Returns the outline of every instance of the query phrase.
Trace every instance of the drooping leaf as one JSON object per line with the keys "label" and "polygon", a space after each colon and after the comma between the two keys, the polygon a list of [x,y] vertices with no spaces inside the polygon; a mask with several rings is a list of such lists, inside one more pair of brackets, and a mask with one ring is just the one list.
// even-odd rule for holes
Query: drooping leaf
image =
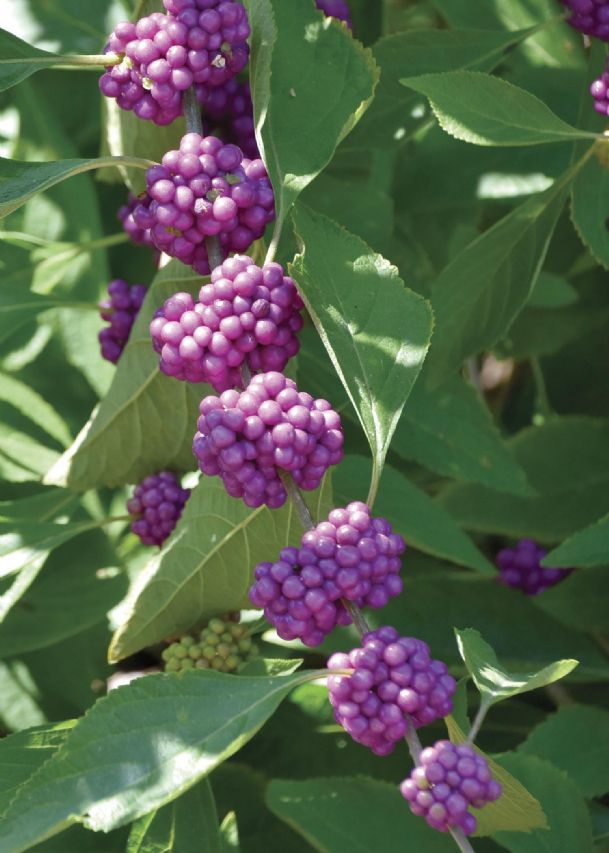
{"label": "drooping leaf", "polygon": [[65,422],[52,406],[39,394],[27,385],[6,374],[0,374],[0,401],[8,403],[29,419],[60,444],[66,447],[71,441],[70,432]]}
{"label": "drooping leaf", "polygon": [[575,533],[548,554],[542,561],[542,565],[550,567],[570,567],[581,566],[585,567],[605,565],[609,565],[609,514],[587,527]]}
{"label": "drooping leaf", "polygon": [[40,70],[52,64],[54,59],[57,64],[62,60],[48,52],[36,48],[4,29],[0,29],[0,88],[0,92],[8,89]]}

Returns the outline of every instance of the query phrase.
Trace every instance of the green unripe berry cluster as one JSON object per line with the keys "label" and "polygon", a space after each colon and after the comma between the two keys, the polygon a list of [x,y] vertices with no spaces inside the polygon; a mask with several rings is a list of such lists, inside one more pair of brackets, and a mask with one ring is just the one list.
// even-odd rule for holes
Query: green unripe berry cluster
{"label": "green unripe berry cluster", "polygon": [[165,672],[179,672],[191,669],[213,669],[220,672],[235,673],[249,660],[255,655],[257,650],[248,633],[247,627],[236,622],[229,616],[212,618],[206,627],[201,630],[197,639],[191,634],[186,635],[166,648],[162,653]]}

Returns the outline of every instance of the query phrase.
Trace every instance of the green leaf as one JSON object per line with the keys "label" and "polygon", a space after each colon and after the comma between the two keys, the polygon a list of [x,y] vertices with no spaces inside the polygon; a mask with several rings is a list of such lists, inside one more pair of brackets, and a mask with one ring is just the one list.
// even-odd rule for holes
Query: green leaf
{"label": "green leaf", "polygon": [[590,798],[602,795],[609,791],[609,712],[592,706],[580,705],[562,706],[533,730],[519,748],[519,752],[529,755],[533,755],[550,762],[556,767],[566,772],[577,785],[586,798]]}
{"label": "green leaf", "polygon": [[[513,853],[537,853],[541,850],[557,853],[589,853],[593,850],[591,820],[584,800],[576,785],[562,772],[549,763],[532,756],[517,754],[507,754],[498,758],[498,762],[519,781],[537,798],[547,817],[548,829],[534,829],[529,835],[506,830],[495,834],[498,843]],[[489,805],[484,811],[493,806]]]}
{"label": "green leaf", "polygon": [[304,659],[274,659],[257,657],[246,663],[239,671],[239,675],[260,676],[278,676],[291,674],[300,668]]}
{"label": "green leaf", "polygon": [[9,338],[13,333],[38,315],[60,305],[63,300],[22,290],[22,289],[5,285],[0,293],[0,344]]}
{"label": "green leaf", "polygon": [[542,565],[550,567],[587,567],[605,565],[609,564],[609,513],[596,522],[571,536],[548,554],[542,561]]}
{"label": "green leaf", "polygon": [[25,433],[18,431],[8,424],[0,422],[0,478],[13,482],[39,481],[42,477],[57,461],[59,457],[57,452],[42,444]]}
{"label": "green leaf", "polygon": [[[448,514],[442,511],[426,493],[410,482],[394,468],[386,465],[375,504],[375,513],[388,519],[395,530],[403,535],[408,545],[430,554],[473,569],[484,574],[496,574],[496,569],[475,546],[469,537],[456,526]],[[334,475],[334,484],[337,503],[343,505],[353,500],[365,500],[369,468],[369,462],[362,457],[346,456]],[[408,553],[404,558],[406,570],[408,563]]]}
{"label": "green leaf", "polygon": [[70,517],[78,502],[78,496],[65,490],[59,489],[45,489],[40,492],[29,497],[14,501],[0,501],[0,519],[15,519],[41,522],[55,520],[61,517],[63,521]]}
{"label": "green leaf", "polygon": [[382,853],[403,853],[406,838],[410,849],[427,853],[450,853],[454,848],[454,843],[450,837],[437,833],[413,815],[401,795],[396,785],[367,778],[330,777],[298,781],[284,780],[272,780],[267,789],[266,801],[269,808],[282,820],[297,831],[318,851],[351,851],[355,853],[365,853],[379,848],[379,828],[382,827]]}
{"label": "green leaf", "polygon": [[303,245],[303,251],[296,258],[291,268],[322,340],[360,420],[373,454],[373,479],[378,482],[386,454],[402,410],[423,364],[431,338],[432,316],[428,302],[405,287],[396,269],[359,239],[340,228],[337,224],[299,205],[294,214],[296,232]]}
{"label": "green leaf", "polygon": [[[115,635],[110,650],[110,659],[117,660],[167,637],[190,629],[217,614],[238,610],[249,605],[247,594],[257,563],[268,559],[289,544],[297,544],[303,531],[290,501],[279,510],[270,510],[264,506],[254,510],[228,495],[219,479],[204,476],[191,494],[174,534],[162,552],[153,558],[139,577],[130,597],[129,614]],[[306,499],[315,517],[320,517],[331,503],[329,477],[325,477],[321,490]]]}
{"label": "green leaf", "polygon": [[125,853],[201,853],[220,853],[221,845],[216,808],[212,790],[209,781],[205,779],[170,804],[137,820],[132,826]]}
{"label": "green leaf", "polygon": [[565,202],[570,185],[576,173],[572,168],[564,174],[547,191],[533,196],[494,225],[460,252],[432,284],[432,301],[436,317],[436,327],[430,361],[433,377],[437,382],[468,357],[495,344],[507,331],[516,316],[527,301],[544,261],[549,242]]}
{"label": "green leaf", "polygon": [[572,188],[572,215],[574,224],[581,238],[597,260],[605,269],[609,269],[609,234],[607,230],[608,211],[604,200],[609,192],[609,172],[605,163],[606,157],[606,143],[599,143],[595,157],[591,157],[577,176]]}
{"label": "green leaf", "polygon": [[150,341],[149,326],[154,311],[171,295],[179,290],[198,291],[202,279],[175,260],[158,273],[147,295],[133,328],[127,345],[119,361],[110,390],[72,445],[45,477],[45,482],[52,485],[65,485],[83,491],[103,484],[113,486],[137,482],[152,471],[170,468],[184,470],[195,467],[192,452],[192,438],[196,430],[199,403],[209,390],[207,385],[180,382],[161,373],[158,355],[154,352]]}
{"label": "green leaf", "polygon": [[41,69],[48,68],[53,61],[60,63],[61,59],[55,55],[32,46],[4,29],[0,29],[0,88],[0,92],[7,90]]}
{"label": "green leaf", "polygon": [[[536,797],[502,766],[485,754],[474,745],[475,751],[484,756],[494,777],[502,785],[502,795],[497,801],[487,804],[484,808],[471,810],[476,817],[478,825],[475,836],[493,835],[501,830],[509,829],[521,833],[529,833],[533,830],[547,828],[547,820],[542,807]],[[467,738],[450,715],[445,719],[450,739],[453,743],[463,743]]]}
{"label": "green leaf", "polygon": [[251,43],[250,76],[258,142],[274,188],[277,212],[277,228],[281,228],[289,209],[299,194],[329,162],[338,144],[356,124],[372,98],[378,78],[378,72],[371,53],[354,40],[346,29],[335,21],[321,17],[311,3],[287,4],[281,0],[246,0],[252,32]]}
{"label": "green leaf", "polygon": [[579,297],[578,292],[566,279],[552,273],[542,271],[539,276],[527,303],[528,307],[543,308],[558,308],[570,306],[577,302]]}
{"label": "green leaf", "polygon": [[609,635],[609,611],[606,605],[609,598],[609,573],[605,566],[572,573],[560,583],[544,592],[544,595],[535,597],[535,604],[544,611],[569,626],[587,632],[597,631]]}
{"label": "green leaf", "polygon": [[29,419],[60,444],[65,447],[71,443],[71,435],[65,422],[52,406],[39,394],[27,385],[6,374],[0,374],[0,401],[8,403]]}
{"label": "green leaf", "polygon": [[462,630],[455,629],[458,648],[468,670],[482,697],[483,703],[488,706],[505,699],[551,684],[567,675],[578,665],[579,661],[568,659],[554,662],[535,672],[509,672],[501,666],[493,649],[482,637],[478,631],[470,628]]}
{"label": "green leaf", "polygon": [[514,146],[550,143],[596,138],[596,134],[574,128],[555,115],[542,101],[528,92],[502,79],[478,72],[462,70],[437,74],[430,74],[399,80],[402,84],[428,97],[434,112],[442,128],[453,137],[473,144],[489,146]]}
{"label": "green leaf", "polygon": [[232,851],[239,853],[240,849],[239,838],[239,833],[236,813],[233,811],[227,813],[220,827],[221,839],[221,850],[225,853],[229,853]]}
{"label": "green leaf", "polygon": [[17,853],[79,821],[95,831],[107,831],[125,824],[166,804],[183,793],[246,743],[273,713],[294,686],[322,676],[324,672],[310,672],[277,678],[246,678],[201,671],[185,673],[178,677],[154,675],[139,679],[99,700],[87,715],[79,721],[64,746],[21,787],[3,816],[3,842],[13,853]]}

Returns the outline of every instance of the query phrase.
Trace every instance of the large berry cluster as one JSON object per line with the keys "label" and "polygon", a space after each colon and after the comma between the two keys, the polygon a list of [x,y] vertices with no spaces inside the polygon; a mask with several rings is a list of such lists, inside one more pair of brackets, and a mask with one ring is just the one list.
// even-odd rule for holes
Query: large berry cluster
{"label": "large berry cluster", "polygon": [[316,4],[317,8],[323,11],[326,16],[333,17],[346,22],[349,28],[352,28],[352,24],[350,16],[350,12],[348,4],[345,0],[316,0]]}
{"label": "large berry cluster", "polygon": [[546,556],[547,551],[538,545],[533,539],[521,539],[514,548],[506,548],[499,551],[496,557],[496,563],[499,569],[499,580],[507,586],[521,590],[528,595],[534,596],[565,579],[570,573],[571,569],[544,568],[541,564],[541,560]]}
{"label": "large berry cluster", "polygon": [[131,286],[125,281],[121,279],[114,279],[108,286],[108,298],[99,303],[101,318],[109,322],[109,326],[101,329],[98,336],[100,344],[102,357],[113,363],[117,362],[128,340],[134,322],[143,302],[146,292],[146,286],[139,284]]}
{"label": "large berry cluster", "polygon": [[246,11],[240,3],[220,0],[168,0],[165,5],[171,15],[155,12],[140,19],[136,23],[122,22],[117,25],[106,46],[105,53],[118,55],[120,62],[107,67],[99,83],[102,94],[115,99],[121,109],[132,110],[141,119],[151,120],[160,125],[169,124],[183,112],[183,92],[192,86],[213,86],[225,83],[245,67],[248,56],[247,39],[250,31]]}
{"label": "large berry cluster", "polygon": [[262,160],[246,160],[238,146],[223,143],[215,136],[202,137],[196,133],[189,133],[182,137],[179,149],[166,152],[161,165],[153,166],[147,172],[147,197],[134,208],[133,217],[138,228],[150,234],[150,239],[159,250],[191,266],[203,276],[211,273],[205,239],[217,236],[224,254],[247,251],[252,242],[263,235],[266,226],[274,217],[274,194]]}
{"label": "large berry cluster", "polygon": [[248,158],[257,159],[260,155],[255,137],[253,107],[249,83],[244,83],[234,78],[220,86],[208,87],[200,86],[197,90],[197,95],[203,107],[203,121],[206,134],[214,134],[229,142],[236,144]]}
{"label": "large berry cluster", "polygon": [[238,613],[211,619],[206,627],[199,632],[197,640],[190,634],[183,637],[163,650],[162,655],[166,672],[179,672],[191,669],[211,669],[222,672],[235,673],[256,654],[256,648],[251,639],[247,626],[238,623]]}
{"label": "large berry cluster", "polygon": [[269,263],[260,268],[247,256],[235,255],[213,270],[210,283],[200,289],[198,303],[187,293],[176,293],[157,311],[150,327],[154,350],[161,355],[160,368],[167,375],[193,382],[205,381],[221,392],[240,384],[239,368],[245,361],[252,370],[283,370],[289,359],[298,352],[299,344],[297,334],[302,326],[301,310],[303,305],[293,280],[285,275],[279,263]]}
{"label": "large berry cluster", "polygon": [[158,474],[146,477],[135,489],[132,497],[127,503],[128,512],[133,518],[131,529],[145,545],[161,545],[173,530],[182,513],[185,504],[190,494],[190,490],[182,488],[179,481],[172,472],[163,471]]}
{"label": "large berry cluster", "polygon": [[336,720],[344,727],[354,740],[371,748],[376,754],[385,755],[392,751],[396,743],[404,737],[410,724],[416,727],[426,725],[451,713],[453,696],[456,685],[443,662],[431,659],[428,646],[421,640],[400,636],[393,627],[383,627],[362,636],[362,647],[352,650],[349,654],[337,653],[329,657],[328,666],[329,670],[354,670],[349,674],[336,674],[328,677],[329,696]]}
{"label": "large berry cluster", "polygon": [[571,12],[569,23],[581,32],[605,41],[609,41],[609,0],[563,0],[563,4]]}
{"label": "large berry cluster", "polygon": [[467,744],[456,745],[443,739],[421,752],[419,765],[401,785],[401,792],[415,815],[422,816],[432,828],[446,833],[451,829],[461,828],[465,834],[470,835],[475,831],[477,824],[476,817],[467,810],[471,807],[479,808],[498,799],[502,792],[501,784],[493,778],[486,759]]}
{"label": "large berry cluster", "polygon": [[352,621],[341,600],[353,602],[359,607],[383,608],[390,598],[399,594],[402,589],[400,556],[406,548],[403,538],[393,532],[390,523],[382,518],[372,518],[368,505],[355,501],[343,509],[333,509],[326,520],[302,536],[300,549],[289,547],[282,550],[279,561],[259,563],[255,571],[255,582],[248,593],[254,606],[264,609],[265,615],[283,639],[292,640],[299,638],[308,646],[317,646],[338,625],[347,625]]}

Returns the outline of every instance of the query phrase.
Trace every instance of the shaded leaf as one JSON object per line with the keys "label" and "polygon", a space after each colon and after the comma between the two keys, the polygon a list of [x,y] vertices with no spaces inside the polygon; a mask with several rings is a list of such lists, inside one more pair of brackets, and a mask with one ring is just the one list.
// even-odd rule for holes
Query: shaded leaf
{"label": "shaded leaf", "polygon": [[62,60],[48,52],[34,47],[4,29],[0,29],[0,87],[0,91],[5,91],[33,74],[37,71],[48,67],[54,60],[58,63]]}
{"label": "shaded leaf", "polygon": [[577,566],[589,567],[609,564],[609,515],[605,515],[598,521],[571,536],[548,554],[542,561],[542,565],[550,567],[563,567],[567,568]]}

